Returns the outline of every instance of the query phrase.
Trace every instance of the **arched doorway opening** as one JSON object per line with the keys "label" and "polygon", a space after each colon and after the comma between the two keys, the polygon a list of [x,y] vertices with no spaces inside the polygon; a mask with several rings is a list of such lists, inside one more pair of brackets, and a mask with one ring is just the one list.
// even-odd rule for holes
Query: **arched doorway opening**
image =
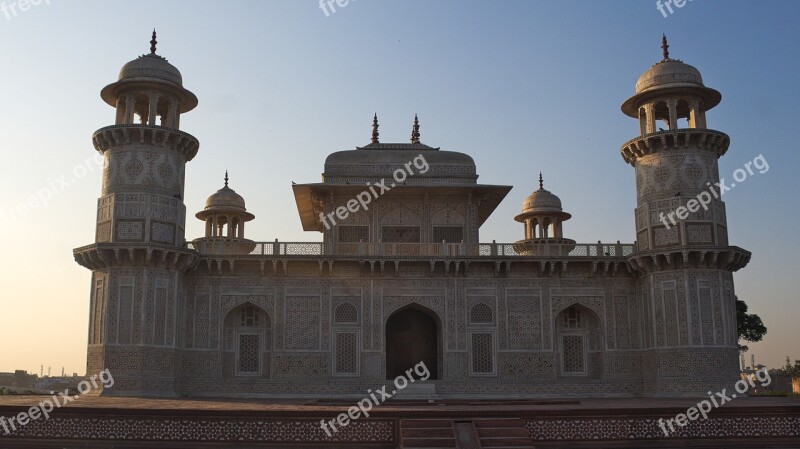
{"label": "arched doorway opening", "polygon": [[386,322],[385,331],[386,357],[386,379],[392,379],[401,375],[405,376],[407,371],[423,361],[430,374],[429,379],[438,379],[438,368],[441,355],[441,341],[439,333],[439,325],[434,313],[412,305],[397,311],[392,314]]}
{"label": "arched doorway opening", "polygon": [[224,322],[224,346],[226,354],[226,374],[236,376],[259,376],[268,377],[269,369],[269,353],[272,347],[271,336],[271,320],[269,314],[261,308],[249,303],[245,303],[230,311],[226,316]]}
{"label": "arched doorway opening", "polygon": [[600,319],[593,311],[581,305],[573,304],[560,312],[556,319],[556,331],[558,350],[560,354],[560,372],[562,376],[581,376],[595,378],[599,376],[602,371],[602,338],[600,330]]}

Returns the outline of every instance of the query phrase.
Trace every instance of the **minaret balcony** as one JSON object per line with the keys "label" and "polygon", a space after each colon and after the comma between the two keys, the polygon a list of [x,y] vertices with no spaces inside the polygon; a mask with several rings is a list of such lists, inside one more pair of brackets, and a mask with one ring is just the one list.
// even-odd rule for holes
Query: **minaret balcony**
{"label": "minaret balcony", "polygon": [[706,245],[680,248],[638,251],[632,254],[629,258],[630,265],[634,271],[642,274],[679,269],[716,269],[734,272],[745,267],[751,259],[751,252],[736,246],[720,246]]}
{"label": "minaret balcony", "polygon": [[622,145],[620,152],[625,162],[634,165],[637,159],[646,155],[662,151],[686,149],[698,149],[711,151],[720,157],[726,153],[730,143],[730,139],[728,135],[722,132],[709,129],[695,128],[681,128],[683,129],[666,130],[648,134],[631,139]]}
{"label": "minaret balcony", "polygon": [[102,153],[117,146],[136,144],[145,145],[152,145],[165,148],[171,148],[179,153],[188,161],[194,158],[199,148],[199,140],[188,133],[177,129],[153,125],[133,124],[121,124],[108,126],[95,131],[92,138],[95,148]]}
{"label": "minaret balcony", "polygon": [[114,266],[125,266],[156,267],[181,271],[186,271],[196,266],[200,259],[196,252],[187,248],[156,244],[104,243],[97,243],[74,249],[73,254],[75,260],[79,265],[92,270],[103,269]]}

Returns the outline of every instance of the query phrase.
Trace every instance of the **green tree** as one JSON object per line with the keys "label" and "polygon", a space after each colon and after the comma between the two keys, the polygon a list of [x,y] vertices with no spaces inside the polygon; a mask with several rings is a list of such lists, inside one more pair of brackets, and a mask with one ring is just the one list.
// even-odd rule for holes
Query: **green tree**
{"label": "green tree", "polygon": [[[762,340],[767,331],[766,327],[759,316],[755,314],[747,314],[748,308],[745,302],[735,297],[736,303],[738,339],[750,342],[757,342]],[[739,351],[744,352],[748,350],[748,346],[739,344]]]}
{"label": "green tree", "polygon": [[792,366],[787,364],[787,366],[784,371],[788,375],[792,377],[800,377],[800,360],[795,360],[795,362],[794,366]]}
{"label": "green tree", "polygon": [[795,360],[794,366],[789,363],[784,367],[775,369],[772,369],[768,371],[771,376],[778,375],[787,375],[791,377],[800,377],[800,360]]}

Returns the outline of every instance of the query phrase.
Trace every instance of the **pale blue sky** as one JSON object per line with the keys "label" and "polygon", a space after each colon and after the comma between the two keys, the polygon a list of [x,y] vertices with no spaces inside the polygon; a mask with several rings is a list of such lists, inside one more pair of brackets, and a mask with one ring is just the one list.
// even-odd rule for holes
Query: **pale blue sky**
{"label": "pale blue sky", "polygon": [[[444,1],[354,0],[327,18],[316,1],[48,1],[9,18],[0,12],[3,69],[0,85],[0,145],[4,158],[0,210],[6,240],[0,270],[3,291],[0,324],[0,371],[66,366],[68,372],[84,370],[90,273],[72,262],[71,249],[92,242],[101,170],[73,170],[95,154],[90,140],[93,130],[113,123],[114,111],[99,99],[100,88],[115,80],[120,66],[148,50],[152,27],[159,29],[159,52],[183,72],[184,85],[199,97],[199,107],[182,118],[181,127],[201,140],[200,153],[186,168],[187,239],[202,235],[202,223],[192,218],[209,194],[221,187],[224,169],[231,171],[231,186],[244,196],[257,219],[246,227],[248,237],[258,240],[320,240],[320,234],[302,232],[291,189],[291,182],[318,182],[326,154],[368,143],[372,113],[380,115],[382,142],[407,141],[414,112],[420,114],[422,142],[474,156],[482,182],[515,186],[481,231],[481,240],[513,241],[522,237],[522,226],[512,220],[525,196],[534,188],[539,170],[544,172],[546,187],[560,196],[573,219],[565,224],[565,235],[581,242],[633,240],[634,170],[620,159],[619,146],[638,133],[638,123],[619,112],[619,105],[632,94],[637,77],[660,57],[660,33],[669,35],[671,56],[697,66],[708,85],[722,91],[723,102],[708,115],[708,127],[728,133],[733,143],[720,165],[723,178],[762,152],[771,169],[751,178],[726,195],[731,242],[754,252],[750,266],[735,275],[737,292],[764,320],[770,331],[764,343],[751,345],[758,362],[776,366],[788,355],[800,359],[799,304],[795,286],[798,208],[795,112],[798,101],[797,23],[800,3],[791,0],[766,2],[693,0],[664,19],[653,1]],[[48,201],[18,217],[8,216],[16,204],[52,183],[61,190]],[[63,189],[55,182],[63,176],[74,183]]]}

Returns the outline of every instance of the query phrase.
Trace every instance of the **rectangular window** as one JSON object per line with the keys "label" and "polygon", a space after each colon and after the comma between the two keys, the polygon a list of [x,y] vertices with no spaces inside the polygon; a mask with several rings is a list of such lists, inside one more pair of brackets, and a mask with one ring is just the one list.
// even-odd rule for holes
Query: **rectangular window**
{"label": "rectangular window", "polygon": [[358,359],[360,355],[358,347],[358,333],[354,332],[336,332],[334,341],[335,351],[334,374],[345,375],[358,375],[359,367]]}
{"label": "rectangular window", "polygon": [[242,333],[238,335],[237,362],[237,374],[242,375],[255,375],[260,374],[260,370],[261,366],[260,361],[261,354],[260,345],[260,335],[257,333]]}
{"label": "rectangular window", "polygon": [[475,375],[489,375],[494,374],[494,356],[493,333],[471,333],[471,372]]}
{"label": "rectangular window", "polygon": [[459,226],[433,226],[433,242],[440,243],[443,241],[447,243],[460,243],[463,241],[464,237],[463,227]]}
{"label": "rectangular window", "polygon": [[586,375],[586,369],[584,335],[562,335],[562,372],[566,375]]}
{"label": "rectangular window", "polygon": [[339,243],[357,243],[361,241],[368,242],[369,240],[369,226],[338,226],[338,239]]}
{"label": "rectangular window", "polygon": [[382,226],[382,241],[386,243],[420,243],[420,228],[417,226]]}

